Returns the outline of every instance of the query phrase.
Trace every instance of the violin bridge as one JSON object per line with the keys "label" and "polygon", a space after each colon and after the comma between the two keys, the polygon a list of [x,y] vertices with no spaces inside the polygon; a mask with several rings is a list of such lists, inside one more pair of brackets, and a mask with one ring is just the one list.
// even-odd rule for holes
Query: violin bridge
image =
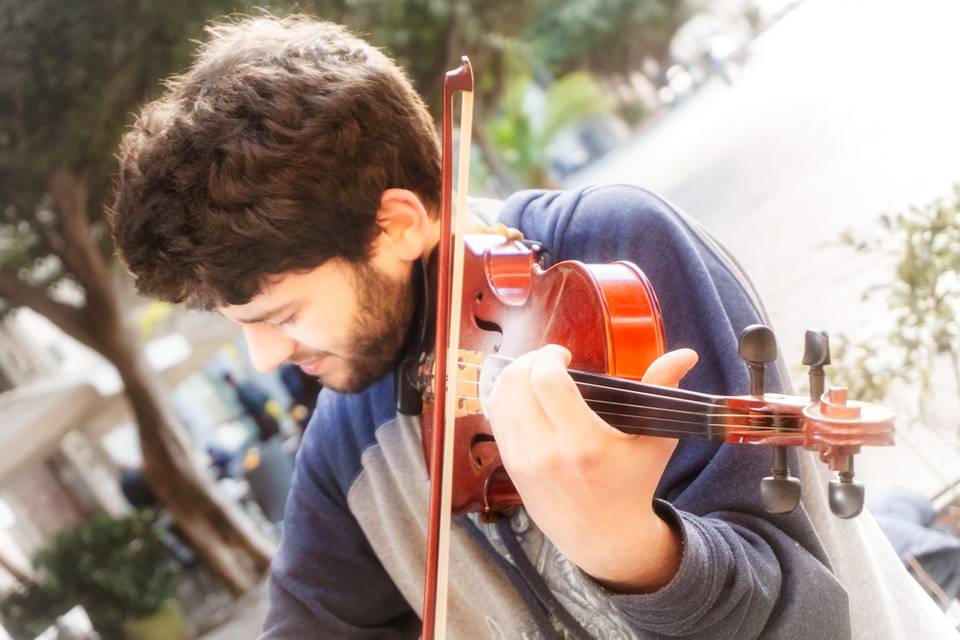
{"label": "violin bridge", "polygon": [[456,412],[456,417],[461,417],[483,413],[479,396],[480,380],[480,374],[484,356],[483,352],[464,350],[458,350],[456,371],[454,380],[457,395]]}

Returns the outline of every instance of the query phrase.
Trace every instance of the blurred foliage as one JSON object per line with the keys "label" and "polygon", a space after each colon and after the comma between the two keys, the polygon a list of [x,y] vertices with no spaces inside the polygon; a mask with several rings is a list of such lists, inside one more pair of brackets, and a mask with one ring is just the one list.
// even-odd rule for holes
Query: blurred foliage
{"label": "blurred foliage", "polygon": [[539,10],[530,30],[530,35],[535,44],[539,57],[558,75],[574,69],[586,69],[601,75],[619,75],[640,69],[644,57],[649,55],[665,66],[669,63],[669,47],[671,38],[680,26],[693,15],[696,6],[687,0],[568,0],[560,1],[542,0],[538,4]]}
{"label": "blurred foliage", "polygon": [[842,341],[836,354],[843,367],[837,367],[835,377],[838,383],[847,384],[854,396],[877,400],[887,395],[894,383],[904,383],[920,390],[917,400],[918,415],[922,416],[924,399],[929,397],[938,374],[942,374],[945,366],[952,370],[954,395],[960,395],[960,221],[960,185],[956,185],[951,194],[921,206],[916,206],[893,216],[885,215],[880,218],[880,231],[868,238],[858,238],[849,233],[844,234],[841,241],[861,252],[895,257],[896,265],[894,277],[891,282],[874,286],[864,293],[864,299],[882,296],[889,314],[887,330],[857,341]]}
{"label": "blurred foliage", "polygon": [[669,42],[676,30],[694,13],[695,5],[689,0],[408,0],[401,2],[383,2],[379,0],[305,0],[294,5],[304,12],[344,24],[392,54],[406,70],[430,103],[435,105],[443,72],[455,66],[463,52],[470,55],[477,73],[480,93],[505,85],[504,71],[522,61],[543,83],[576,70],[587,70],[601,76],[620,75],[640,69],[643,58],[648,54],[665,64],[669,58]]}
{"label": "blurred foliage", "polygon": [[24,591],[11,593],[0,604],[0,615],[6,628],[16,637],[33,638],[71,608],[79,604],[86,610],[95,628],[105,637],[123,637],[122,627],[125,620],[147,616],[159,611],[175,594],[175,568],[154,524],[151,512],[142,512],[125,518],[96,517],[77,530],[59,534],[35,556],[34,562],[41,580]]}
{"label": "blurred foliage", "polygon": [[[206,21],[218,15],[255,12],[256,3],[244,0],[141,0],[134,2],[31,0],[0,0],[0,66],[6,70],[0,77],[0,263],[23,275],[52,252],[41,240],[41,229],[58,225],[48,193],[50,175],[64,165],[86,178],[93,217],[97,218],[109,196],[118,139],[140,104],[160,93],[159,79],[185,66]],[[475,63],[479,107],[487,118],[512,120],[517,98],[505,90],[532,77],[545,86],[552,76],[587,69],[599,74],[617,74],[639,69],[643,55],[663,56],[670,37],[692,10],[686,0],[485,0],[381,2],[377,0],[294,0],[266,3],[266,10],[281,14],[293,8],[346,24],[392,54],[405,67],[430,104],[436,105],[443,71],[457,65],[460,53],[469,53]],[[58,261],[45,261],[42,274],[31,274],[35,284],[52,285],[71,274]],[[518,127],[514,139],[498,136],[500,150],[514,153],[524,145],[550,142],[543,136],[528,136]],[[107,251],[110,239],[94,219],[96,238]],[[521,155],[536,155],[542,148],[525,149]],[[504,114],[494,114],[502,95]]]}
{"label": "blurred foliage", "polygon": [[442,78],[445,71],[458,66],[461,54],[469,54],[474,65],[480,92],[499,83],[494,73],[500,62],[499,58],[509,43],[523,37],[534,14],[534,0],[405,0],[401,2],[384,2],[380,0],[307,0],[290,5],[311,15],[348,25],[353,31],[386,50],[407,72],[428,103],[438,107]]}
{"label": "blurred foliage", "polygon": [[[35,216],[38,209],[50,208],[47,192],[49,175],[61,165],[82,169],[94,179],[91,191],[94,202],[102,201],[108,190],[117,142],[131,112],[152,92],[159,92],[158,79],[185,64],[194,45],[189,38],[197,38],[206,19],[232,7],[234,3],[205,3],[206,10],[183,0],[124,2],[85,1],[64,3],[51,0],[0,0],[0,63],[6,72],[0,76],[0,193],[5,223],[22,220],[17,214]],[[55,224],[49,216],[41,224]]]}
{"label": "blurred foliage", "polygon": [[490,127],[492,135],[508,164],[525,185],[531,187],[548,187],[547,164],[547,152],[550,144],[561,131],[586,117],[610,112],[613,106],[613,99],[603,91],[588,73],[580,71],[568,74],[549,86],[543,98],[543,108],[531,110],[525,102],[530,93],[531,78],[522,76],[514,78],[505,95],[499,113],[493,119]]}
{"label": "blurred foliage", "polygon": [[[554,78],[585,70],[599,79],[614,77],[620,81],[630,73],[640,71],[643,58],[649,54],[663,63],[669,59],[669,39],[694,11],[690,0],[445,0],[407,0],[403,2],[383,2],[376,0],[312,0],[297,4],[305,12],[346,24],[389,52],[407,71],[438,117],[442,73],[458,65],[461,53],[470,55],[476,77],[475,134],[488,173],[495,173],[503,192],[518,187],[544,186],[547,181],[542,157],[553,138],[549,135],[531,135],[518,119],[554,118],[554,113],[524,113],[519,107],[524,89],[536,84],[553,95],[569,97],[573,86],[551,89]],[[580,81],[592,97],[597,96],[597,82]],[[599,111],[610,112],[614,103],[603,99]],[[631,105],[630,122],[638,120],[635,107]],[[558,132],[551,126],[537,126],[542,132]],[[585,109],[584,116],[596,113]]]}
{"label": "blurred foliage", "polygon": [[17,640],[32,640],[55,623],[57,618],[67,612],[73,605],[64,605],[65,601],[61,594],[48,585],[31,585],[20,591],[11,592],[0,603],[0,618],[6,631]]}
{"label": "blurred foliage", "polygon": [[[143,379],[148,369],[139,367],[136,341],[126,334],[125,311],[115,287],[110,238],[103,219],[104,205],[110,201],[116,149],[125,126],[143,103],[162,92],[161,78],[186,67],[207,20],[236,10],[249,11],[252,4],[241,0],[135,0],[130,2],[30,0],[0,0],[0,65],[5,71],[0,77],[0,297],[7,308],[26,306],[49,319],[64,332],[114,363],[127,389],[141,391],[128,394],[144,445],[144,467],[156,492],[216,574],[238,593],[253,585],[269,562],[269,545],[255,528],[242,524],[239,510],[212,495],[214,489],[194,466],[183,463],[188,440],[180,435],[180,425],[168,419],[164,397]],[[118,593],[111,595],[103,584],[100,623],[113,624],[109,616],[120,608]],[[121,575],[109,574],[116,591],[126,588]],[[153,591],[150,584],[140,584],[140,602]],[[40,561],[50,564],[59,558],[56,549]],[[126,605],[126,614],[138,613],[133,600]],[[229,547],[235,561],[227,562],[223,547]],[[61,589],[55,581],[38,589]]]}
{"label": "blurred foliage", "polygon": [[[109,237],[101,219],[104,204],[109,200],[118,140],[138,106],[161,91],[159,79],[185,66],[207,19],[249,5],[226,1],[142,0],[131,2],[30,0],[0,0],[0,65],[5,71],[0,76],[0,270],[9,283],[15,277],[41,291],[70,280],[76,286],[83,280],[61,257],[72,248],[50,195],[52,176],[65,168],[80,177],[87,200],[94,241],[106,256],[110,253]],[[7,298],[2,312],[19,302]]]}

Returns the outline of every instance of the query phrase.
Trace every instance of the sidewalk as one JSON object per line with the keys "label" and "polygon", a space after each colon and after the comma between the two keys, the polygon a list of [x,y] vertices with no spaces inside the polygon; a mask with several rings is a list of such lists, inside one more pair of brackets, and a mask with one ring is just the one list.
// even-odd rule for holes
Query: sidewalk
{"label": "sidewalk", "polygon": [[251,640],[258,637],[264,619],[268,608],[268,592],[266,579],[250,592],[223,609],[210,624],[214,627],[199,637],[199,640]]}
{"label": "sidewalk", "polygon": [[[955,141],[960,139],[960,121],[954,111],[960,95],[959,85],[941,80],[952,75],[960,45],[950,30],[960,17],[957,3],[884,2],[868,10],[853,0],[807,1],[756,40],[748,67],[732,87],[712,81],[632,141],[565,181],[568,188],[607,183],[639,184],[661,194],[701,221],[729,249],[753,279],[772,320],[782,354],[797,383],[806,377],[801,362],[804,330],[815,325],[856,340],[883,328],[889,313],[881,298],[866,303],[861,300],[862,291],[894,278],[894,259],[859,253],[838,243],[845,230],[864,237],[877,227],[879,214],[898,212],[946,193],[958,179]],[[897,447],[868,447],[857,459],[857,476],[870,490],[905,485],[931,496],[955,480],[960,461],[955,419],[960,408],[949,372],[938,380],[940,402],[928,408],[924,426],[898,421]],[[909,76],[916,91],[894,91],[890,79]],[[898,33],[898,47],[889,47],[889,33]]]}

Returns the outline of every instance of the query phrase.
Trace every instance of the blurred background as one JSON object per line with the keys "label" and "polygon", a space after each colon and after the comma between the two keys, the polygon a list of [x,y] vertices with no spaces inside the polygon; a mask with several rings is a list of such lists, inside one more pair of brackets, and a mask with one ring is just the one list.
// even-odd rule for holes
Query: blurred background
{"label": "blurred background", "polygon": [[253,372],[236,329],[215,315],[194,313],[139,298],[113,255],[102,207],[109,202],[117,142],[139,106],[162,91],[161,79],[185,67],[207,20],[233,13],[298,11],[347,24],[399,60],[430,104],[437,107],[442,74],[468,53],[477,75],[472,194],[500,198],[522,188],[561,188],[613,182],[639,184],[660,193],[706,226],[740,261],[760,291],[798,390],[806,386],[801,359],[804,330],[817,325],[831,332],[833,357],[828,379],[849,386],[853,396],[892,404],[899,411],[897,446],[858,455],[858,477],[866,484],[881,526],[890,504],[914,504],[913,539],[933,543],[933,560],[891,534],[898,553],[943,609],[956,612],[960,581],[957,490],[960,473],[960,323],[957,319],[960,257],[960,85],[955,80],[960,53],[960,4],[946,0],[600,0],[316,1],[253,3],[226,0],[106,1],[0,0],[0,397],[0,623],[12,637],[253,638],[266,610],[263,580],[277,538],[294,454],[319,388],[295,367],[264,375]]}

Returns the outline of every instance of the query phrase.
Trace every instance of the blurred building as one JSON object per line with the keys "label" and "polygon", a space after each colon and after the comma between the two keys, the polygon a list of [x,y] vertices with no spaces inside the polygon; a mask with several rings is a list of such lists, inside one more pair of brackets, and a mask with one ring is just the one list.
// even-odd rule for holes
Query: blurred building
{"label": "blurred building", "polygon": [[0,393],[54,374],[56,370],[56,361],[52,354],[39,348],[28,340],[23,330],[12,316],[0,320]]}
{"label": "blurred building", "polygon": [[[120,489],[120,467],[139,465],[140,456],[135,424],[116,372],[105,360],[58,332],[45,320],[25,310],[0,322],[0,455],[0,592],[10,587],[17,577],[31,574],[29,559],[53,534],[75,527],[94,514],[121,515],[131,508]],[[217,392],[213,376],[202,375],[209,362],[222,360],[221,347],[237,339],[236,328],[213,315],[189,314],[166,319],[164,327],[149,327],[154,338],[145,345],[146,356],[171,392],[174,406],[201,445],[212,440],[238,446],[253,429],[230,419],[231,408]]]}

